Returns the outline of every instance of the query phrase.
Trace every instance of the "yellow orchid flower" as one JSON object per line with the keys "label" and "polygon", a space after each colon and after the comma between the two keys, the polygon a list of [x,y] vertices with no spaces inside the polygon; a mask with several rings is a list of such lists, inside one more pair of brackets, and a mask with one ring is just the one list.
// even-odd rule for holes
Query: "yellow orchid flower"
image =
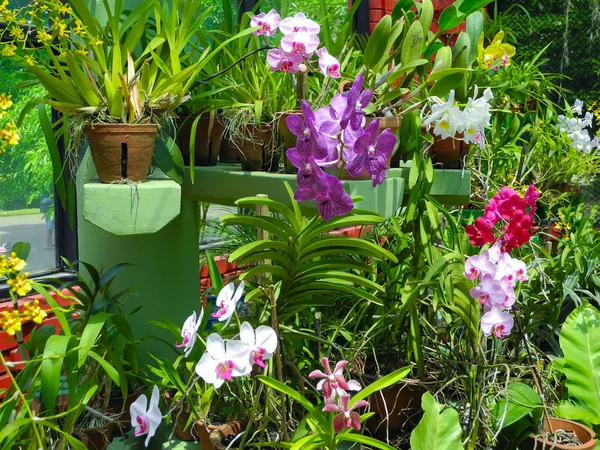
{"label": "yellow orchid flower", "polygon": [[[516,50],[514,46],[502,42],[504,35],[504,31],[499,31],[494,37],[491,44],[488,47],[484,48],[484,38],[483,34],[480,35],[478,43],[478,61],[480,66],[488,68],[494,64],[493,70],[497,70],[498,66],[506,66],[510,64],[510,58],[516,54]],[[497,61],[502,61],[499,65]]]}
{"label": "yellow orchid flower", "polygon": [[21,331],[21,318],[18,311],[12,311],[11,312],[3,311],[0,315],[0,328],[4,331],[6,331],[8,335],[13,336],[19,331]]}

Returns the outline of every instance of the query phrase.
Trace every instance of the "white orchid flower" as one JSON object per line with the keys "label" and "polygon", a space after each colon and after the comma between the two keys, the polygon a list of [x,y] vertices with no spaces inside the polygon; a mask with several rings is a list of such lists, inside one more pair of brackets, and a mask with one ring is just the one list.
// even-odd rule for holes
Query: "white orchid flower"
{"label": "white orchid flower", "polygon": [[455,90],[451,90],[447,101],[431,105],[431,114],[423,123],[423,125],[427,126],[433,123],[435,124],[433,132],[435,134],[443,139],[451,137],[455,137],[456,133],[463,129],[465,120],[464,115],[457,106],[454,105]]}
{"label": "white orchid flower", "polygon": [[212,313],[212,317],[218,318],[219,322],[226,321],[225,327],[228,325],[236,309],[237,302],[239,301],[243,294],[244,288],[244,282],[242,281],[236,290],[233,283],[228,284],[222,288],[217,297],[216,304],[219,309],[214,313]]}
{"label": "white orchid flower", "polygon": [[183,339],[182,344],[176,344],[176,348],[185,348],[184,355],[187,358],[193,349],[197,338],[197,332],[203,320],[204,311],[202,308],[198,320],[196,317],[196,312],[194,311],[192,315],[187,318],[182,328],[181,335]]}
{"label": "white orchid flower", "polygon": [[583,114],[582,113],[582,111],[584,104],[582,100],[576,99],[574,106],[571,107],[571,111],[576,114],[579,115]]}
{"label": "white orchid flower", "polygon": [[275,352],[277,347],[277,337],[275,332],[271,327],[265,326],[258,326],[255,331],[248,322],[244,322],[240,328],[240,339],[248,348],[248,370],[251,371],[254,364],[264,368],[265,364],[264,361],[270,359]]}
{"label": "white orchid flower", "polygon": [[232,377],[238,377],[243,376],[248,373],[248,355],[249,349],[245,344],[239,341],[231,340],[226,342],[217,334],[213,333],[207,339],[205,352],[196,366],[195,371],[206,382],[213,385],[217,389],[226,381],[231,381]]}
{"label": "white orchid flower", "polygon": [[140,395],[130,407],[131,423],[134,430],[134,436],[139,436],[146,435],[145,446],[148,447],[149,441],[154,435],[162,419],[162,415],[158,406],[160,397],[158,387],[155,385],[153,389],[149,407],[147,398],[145,394]]}

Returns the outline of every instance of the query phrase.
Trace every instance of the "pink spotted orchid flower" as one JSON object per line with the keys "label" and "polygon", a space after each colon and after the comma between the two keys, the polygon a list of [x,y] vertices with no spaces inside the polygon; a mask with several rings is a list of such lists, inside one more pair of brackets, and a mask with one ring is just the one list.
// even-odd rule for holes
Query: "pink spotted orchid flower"
{"label": "pink spotted orchid flower", "polygon": [[320,43],[318,36],[314,34],[304,31],[300,31],[284,36],[280,43],[281,49],[287,54],[295,54],[300,55],[306,58],[310,58],[316,51]]}
{"label": "pink spotted orchid flower", "polygon": [[493,333],[497,338],[502,338],[510,334],[514,324],[514,320],[509,312],[503,311],[501,307],[497,305],[493,305],[481,318],[481,328],[485,336],[489,336]]}
{"label": "pink spotted orchid flower", "polygon": [[143,394],[138,397],[130,406],[131,424],[133,428],[133,436],[141,436],[146,435],[145,446],[148,447],[149,441],[154,435],[162,419],[162,415],[158,406],[160,397],[158,387],[155,385],[153,389],[149,407],[147,397]]}
{"label": "pink spotted orchid flower", "polygon": [[255,27],[262,27],[255,32],[251,33],[258,36],[262,35],[271,36],[276,33],[277,30],[281,21],[281,17],[280,16],[275,9],[271,9],[268,13],[263,13],[253,16],[250,20],[250,26]]}
{"label": "pink spotted orchid flower", "polygon": [[248,370],[251,371],[253,365],[255,364],[263,368],[266,367],[265,361],[271,358],[277,347],[277,337],[275,332],[271,327],[265,326],[258,326],[255,331],[248,322],[244,322],[240,328],[240,340],[247,346],[248,362]]}
{"label": "pink spotted orchid flower", "polygon": [[221,322],[226,321],[225,327],[228,325],[236,309],[237,304],[243,294],[244,288],[244,282],[242,281],[236,290],[233,283],[228,284],[222,288],[217,297],[216,304],[218,308],[217,312],[212,313],[212,317],[216,318]]}
{"label": "pink spotted orchid flower", "polygon": [[340,69],[340,63],[338,59],[329,54],[326,47],[320,47],[316,52],[319,59],[319,68],[324,77],[330,76],[333,78],[341,78]]}
{"label": "pink spotted orchid flower", "polygon": [[188,317],[184,324],[182,328],[181,335],[183,340],[181,344],[176,344],[176,348],[185,348],[184,355],[187,358],[190,354],[195,344],[197,336],[197,332],[202,322],[204,314],[204,310],[202,309],[198,318],[197,319],[195,310],[192,315]]}
{"label": "pink spotted orchid flower", "polygon": [[267,60],[270,66],[270,70],[274,72],[282,69],[284,72],[293,74],[297,73],[304,60],[301,54],[295,53],[287,53],[278,48],[269,50],[267,56]]}
{"label": "pink spotted orchid flower", "polygon": [[280,30],[284,35],[288,35],[299,32],[305,32],[316,35],[320,32],[320,26],[316,22],[312,20],[307,18],[304,13],[299,12],[293,17],[289,17],[282,20],[279,25]]}
{"label": "pink spotted orchid flower", "polygon": [[213,332],[207,339],[205,352],[196,366],[195,371],[206,382],[213,385],[216,390],[226,381],[231,381],[233,377],[245,376],[248,372],[248,357],[247,348],[245,344],[239,341],[230,340],[226,342],[217,334]]}
{"label": "pink spotted orchid flower", "polygon": [[359,431],[361,427],[360,422],[360,415],[353,410],[365,407],[369,404],[366,400],[357,401],[354,405],[350,407],[350,396],[346,395],[343,395],[338,398],[337,402],[327,402],[322,412],[329,412],[338,413],[333,420],[333,425],[335,433],[339,433],[346,428],[352,428]]}
{"label": "pink spotted orchid flower", "polygon": [[324,356],[321,361],[326,371],[326,374],[320,370],[315,370],[309,374],[309,378],[322,378],[317,385],[317,389],[322,391],[326,398],[327,399],[331,399],[334,393],[341,397],[348,394],[345,392],[349,390],[356,391],[360,391],[362,388],[358,382],[354,380],[346,381],[343,374],[344,368],[349,362],[345,360],[338,361],[332,373],[328,358]]}

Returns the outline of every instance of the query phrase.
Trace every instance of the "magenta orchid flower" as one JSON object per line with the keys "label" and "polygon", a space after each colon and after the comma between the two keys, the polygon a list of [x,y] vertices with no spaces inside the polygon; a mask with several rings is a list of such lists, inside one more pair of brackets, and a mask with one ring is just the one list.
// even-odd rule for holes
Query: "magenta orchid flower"
{"label": "magenta orchid flower", "polygon": [[316,51],[316,53],[319,59],[319,68],[324,77],[330,76],[333,78],[341,78],[340,69],[340,63],[338,59],[329,54],[326,47],[322,47]]}
{"label": "magenta orchid flower", "polygon": [[267,367],[263,361],[270,359],[275,352],[277,347],[277,337],[275,332],[271,327],[265,326],[258,326],[255,331],[248,322],[244,322],[240,328],[240,340],[248,347],[249,361],[249,370],[251,371],[253,365],[255,364],[263,368]]}
{"label": "magenta orchid flower", "polygon": [[250,21],[250,26],[253,27],[259,26],[261,28],[251,34],[257,35],[261,35],[272,36],[277,30],[281,21],[281,17],[280,16],[275,9],[271,9],[268,13],[263,13],[253,16]]}
{"label": "magenta orchid flower", "polygon": [[317,390],[322,390],[327,400],[331,398],[335,392],[339,397],[347,395],[346,391],[350,390],[355,391],[360,391],[362,388],[358,382],[354,380],[346,381],[343,374],[344,368],[349,362],[345,360],[338,361],[332,373],[328,358],[324,356],[321,361],[327,373],[325,373],[320,370],[315,370],[309,374],[309,378],[322,378],[317,385]]}
{"label": "magenta orchid flower", "polygon": [[370,404],[365,400],[357,401],[351,408],[349,405],[351,396],[345,395],[339,397],[337,403],[328,402],[323,409],[322,412],[329,412],[338,413],[333,420],[333,425],[335,433],[339,433],[346,428],[352,428],[359,431],[361,427],[360,422],[360,415],[353,410],[367,406]]}
{"label": "magenta orchid flower", "polygon": [[304,31],[299,31],[291,34],[285,35],[281,41],[280,46],[281,50],[287,53],[300,55],[306,58],[310,58],[316,51],[320,43],[318,36],[314,34]]}
{"label": "magenta orchid flower", "polygon": [[303,58],[302,55],[295,53],[287,53],[279,49],[270,49],[267,55],[267,58],[271,71],[283,70],[285,72],[294,74],[298,72],[300,66],[303,62]]}
{"label": "magenta orchid flower", "polygon": [[185,321],[181,331],[181,335],[183,339],[182,344],[176,344],[176,348],[185,348],[184,355],[187,358],[193,349],[197,338],[197,332],[202,322],[204,314],[204,310],[202,309],[197,320],[196,313],[195,310],[192,315]]}
{"label": "magenta orchid flower", "polygon": [[347,168],[349,174],[354,177],[360,177],[365,171],[372,177],[373,187],[382,184],[388,169],[389,169],[388,162],[397,143],[397,137],[387,129],[380,134],[379,131],[380,124],[378,119],[371,122],[365,129],[363,134],[358,138],[354,144],[354,158],[348,163]]}
{"label": "magenta orchid flower", "polygon": [[317,205],[318,212],[325,221],[329,221],[338,216],[342,216],[350,212],[355,207],[352,199],[343,187],[343,183],[335,177],[329,174],[325,174],[327,188],[325,191],[317,192],[316,198],[314,199]]}
{"label": "magenta orchid flower", "polygon": [[133,428],[133,434],[135,437],[146,435],[145,446],[148,447],[149,441],[154,435],[162,419],[162,415],[158,406],[160,398],[158,387],[155,385],[153,389],[149,407],[147,397],[143,394],[138,397],[130,406],[131,424]]}
{"label": "magenta orchid flower", "polygon": [[358,130],[363,124],[365,116],[364,108],[371,102],[372,93],[370,89],[361,90],[364,82],[364,75],[362,71],[356,77],[351,88],[347,94],[347,104],[340,122],[341,128],[345,129],[350,123],[350,127],[354,130]]}
{"label": "magenta orchid flower", "polygon": [[284,35],[288,35],[302,31],[316,35],[320,32],[320,26],[316,22],[312,20],[307,18],[304,13],[300,12],[293,17],[289,17],[282,20],[279,25],[279,29]]}
{"label": "magenta orchid flower", "polygon": [[228,325],[236,309],[237,303],[243,295],[244,287],[244,283],[242,280],[236,291],[234,284],[230,283],[223,287],[217,296],[216,305],[218,308],[217,312],[212,313],[212,317],[216,318],[221,322],[226,321],[225,327]]}
{"label": "magenta orchid flower", "polygon": [[493,305],[481,318],[481,328],[485,336],[489,336],[493,333],[497,338],[502,338],[509,335],[514,324],[514,320],[510,313],[503,311],[501,307],[497,305]]}
{"label": "magenta orchid flower", "polygon": [[212,384],[216,390],[226,381],[231,381],[233,377],[245,376],[248,372],[248,348],[243,342],[231,340],[226,342],[217,334],[213,332],[207,339],[205,352],[196,366],[195,371],[207,383]]}

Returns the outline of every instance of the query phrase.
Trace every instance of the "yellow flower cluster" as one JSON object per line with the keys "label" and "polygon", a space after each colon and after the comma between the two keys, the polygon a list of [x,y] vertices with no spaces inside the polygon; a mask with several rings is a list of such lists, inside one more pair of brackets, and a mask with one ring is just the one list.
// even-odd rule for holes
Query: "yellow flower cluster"
{"label": "yellow flower cluster", "polygon": [[[14,122],[10,121],[9,123],[4,126],[4,128],[0,128],[0,154],[4,153],[4,149],[8,146],[15,146],[19,143],[20,139],[19,131]],[[4,94],[0,94],[0,120],[4,118],[5,113],[13,104],[11,97]]]}
{"label": "yellow flower cluster", "polygon": [[2,311],[0,314],[0,329],[7,332],[10,336],[14,336],[18,332],[22,330],[22,324],[32,321],[37,324],[41,324],[47,315],[46,311],[42,309],[37,299],[25,304],[22,313],[17,310],[7,311]]}
{"label": "yellow flower cluster", "polygon": [[30,281],[28,279],[28,272],[24,272],[13,278],[7,280],[7,283],[10,287],[10,292],[15,293],[19,296],[24,296],[31,292],[32,288]]}
{"label": "yellow flower cluster", "polygon": [[0,277],[7,277],[7,283],[10,287],[10,292],[14,294],[15,293],[19,296],[25,296],[33,289],[28,279],[28,272],[22,272],[27,264],[24,260],[20,258],[13,252],[7,258],[4,254],[0,255]]}
{"label": "yellow flower cluster", "polygon": [[600,105],[599,105],[597,100],[594,100],[589,104],[588,109],[590,111],[594,114],[595,117],[597,122],[600,122]]}

